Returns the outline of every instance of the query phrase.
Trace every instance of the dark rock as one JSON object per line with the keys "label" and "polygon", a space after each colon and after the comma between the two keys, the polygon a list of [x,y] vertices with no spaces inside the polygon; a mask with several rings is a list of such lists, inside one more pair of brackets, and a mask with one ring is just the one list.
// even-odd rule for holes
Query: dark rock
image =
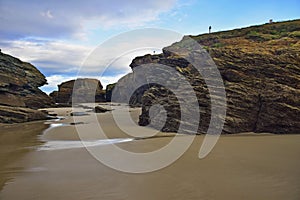
{"label": "dark rock", "polygon": [[88,113],[84,112],[73,112],[69,114],[71,115],[69,116],[85,116],[90,115]]}
{"label": "dark rock", "polygon": [[58,91],[54,91],[52,92],[48,95],[52,98],[54,102],[58,104],[57,100],[58,102]]}
{"label": "dark rock", "polygon": [[17,123],[33,121],[38,120],[43,120],[50,119],[47,113],[37,110],[35,110],[28,108],[19,107],[3,106],[0,105],[0,123]]}
{"label": "dark rock", "polygon": [[45,85],[47,82],[43,74],[40,73],[34,66],[29,63],[23,62],[16,58],[6,54],[0,52],[0,105],[15,106],[19,107],[38,108],[49,107],[53,105],[53,102],[49,96],[40,90],[38,87]]}
{"label": "dark rock", "polygon": [[89,106],[78,104],[80,105],[76,105],[76,107],[80,107],[84,109],[92,109],[94,108]]}
{"label": "dark rock", "polygon": [[112,97],[111,101],[116,102],[129,104],[131,106],[135,106],[140,107],[142,102],[142,97],[145,91],[147,91],[152,85],[153,84],[149,84],[141,85],[139,88],[138,83],[140,81],[137,81],[139,77],[144,77],[144,74],[140,75],[139,73],[129,73],[120,79],[115,85],[112,93]]}
{"label": "dark rock", "polygon": [[98,106],[97,105],[94,109],[94,112],[97,113],[104,113],[112,110],[108,109]]}
{"label": "dark rock", "polygon": [[[300,19],[288,22],[276,23],[217,33],[207,34],[191,37],[207,50],[217,66],[223,80],[226,92],[227,108],[223,133],[258,132],[283,133],[300,133],[300,41],[299,37],[293,37],[293,31],[300,30]],[[199,72],[188,62],[181,57],[186,57],[201,64],[201,71],[210,70],[205,55],[188,44],[188,36],[181,41],[163,49],[163,53],[159,55],[147,55],[134,59],[131,65],[134,73],[124,76],[118,83],[119,87],[117,93],[126,100],[134,98],[136,103],[142,105],[142,113],[139,119],[139,125],[148,125],[153,119],[149,115],[152,105],[162,105],[167,114],[167,119],[161,130],[176,132],[180,123],[186,127],[185,131],[189,132],[189,126],[196,123],[192,117],[185,121],[181,120],[181,110],[177,96],[166,88],[156,85],[149,85],[138,90],[131,97],[127,97],[124,91],[134,88],[138,81],[136,79],[149,78],[147,72],[136,74],[136,67],[147,64],[150,70],[157,68],[157,64],[163,64],[171,67],[181,74],[193,88],[198,99],[200,122],[197,133],[206,133],[211,117],[211,97],[217,100],[220,96],[218,88],[213,88],[210,95],[206,82]],[[184,97],[187,91],[186,86],[180,83],[173,85],[180,97]],[[158,81],[160,77],[165,78],[169,75],[167,71],[162,71],[156,75]],[[186,110],[193,103],[189,98],[184,99]],[[209,81],[216,82],[215,74],[211,74]],[[256,37],[248,37],[255,32]],[[154,124],[161,124],[158,119]]]}
{"label": "dark rock", "polygon": [[[99,80],[95,79],[83,78],[85,79],[80,79],[68,81],[58,85],[59,91],[55,91],[50,94],[50,98],[51,96],[55,102],[58,103],[71,104],[73,100],[76,103],[82,103],[101,102],[105,102],[105,91],[102,90],[102,86]],[[74,86],[75,83],[75,88]]]}
{"label": "dark rock", "polygon": [[46,107],[50,107],[54,105],[54,103],[50,97],[39,89],[38,87],[42,86],[47,83],[44,75],[39,72],[34,66],[29,63],[23,62],[16,58],[6,54],[0,52],[0,123],[18,123],[39,120],[51,119],[47,112],[39,111],[34,109],[42,108]]}
{"label": "dark rock", "polygon": [[48,115],[53,117],[57,117],[58,115],[55,113],[49,113]]}
{"label": "dark rock", "polygon": [[111,102],[112,93],[114,88],[116,84],[117,83],[112,83],[114,84],[108,84],[106,87],[106,95],[105,93],[106,100],[107,102]]}
{"label": "dark rock", "polygon": [[84,124],[84,122],[74,122],[70,123],[70,125],[77,125]]}

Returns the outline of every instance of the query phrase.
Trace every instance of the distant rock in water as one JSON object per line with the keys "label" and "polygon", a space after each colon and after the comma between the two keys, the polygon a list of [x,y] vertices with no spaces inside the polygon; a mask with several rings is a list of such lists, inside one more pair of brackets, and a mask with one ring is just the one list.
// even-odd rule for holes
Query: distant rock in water
{"label": "distant rock in water", "polygon": [[47,119],[47,114],[43,112],[32,109],[35,109],[53,106],[54,103],[50,97],[39,89],[38,87],[45,85],[47,82],[44,75],[32,65],[29,63],[23,62],[17,58],[11,56],[0,52],[0,123],[10,123],[25,122],[29,121]]}
{"label": "distant rock in water", "polygon": [[[283,133],[300,133],[300,20],[275,23],[228,31],[189,37],[201,45],[210,55],[216,64],[223,80],[226,92],[227,109],[223,133],[258,132]],[[193,88],[198,100],[200,119],[198,133],[206,133],[211,119],[211,98],[205,81],[202,76],[193,65],[182,57],[188,56],[193,60],[201,62],[201,52],[194,52],[187,42],[188,36],[181,41],[163,49],[163,53],[159,55],[147,55],[135,58],[130,65],[133,70],[131,74],[125,76],[118,82],[116,90],[122,97],[122,89],[134,88],[137,79],[145,77],[147,73],[136,73],[134,69],[142,64],[154,69],[160,64],[171,67],[184,77]],[[187,121],[181,121],[181,113],[176,94],[160,85],[145,85],[139,89],[130,98],[143,107],[139,122],[143,126],[151,123],[151,106],[156,105],[162,105],[167,114],[166,122],[160,130],[165,131],[177,131],[180,123],[187,124],[194,123],[192,118]],[[183,97],[186,91],[186,86],[179,83],[175,86]],[[161,70],[156,76],[168,77],[168,72]],[[206,70],[205,57],[202,64],[203,70]],[[192,104],[189,99],[184,99],[187,105]],[[218,81],[212,76],[210,81]],[[218,92],[213,93],[218,99]]]}
{"label": "distant rock in water", "polygon": [[[83,78],[81,78],[76,80],[72,80],[65,82],[61,83],[58,87],[58,91],[51,92],[49,96],[53,98],[53,99],[56,103],[71,104],[73,99],[74,100],[78,103],[83,103],[100,102],[104,102],[106,101],[105,96],[105,91],[101,90],[104,89],[99,80],[95,79]],[[75,85],[75,91],[73,91],[74,87],[74,83]]]}
{"label": "distant rock in water", "polygon": [[44,75],[32,65],[29,63],[23,62],[17,58],[11,56],[0,52],[0,105],[15,106],[32,108],[34,109],[48,107],[54,104],[50,97],[38,88],[46,84],[47,82]]}

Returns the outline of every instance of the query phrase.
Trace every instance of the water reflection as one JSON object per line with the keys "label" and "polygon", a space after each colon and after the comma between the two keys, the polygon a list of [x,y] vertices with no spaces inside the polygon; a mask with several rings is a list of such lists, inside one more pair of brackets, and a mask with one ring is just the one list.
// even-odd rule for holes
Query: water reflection
{"label": "water reflection", "polygon": [[23,171],[25,166],[22,166],[22,162],[18,162],[22,157],[34,149],[28,147],[36,146],[44,143],[38,139],[37,135],[41,134],[41,133],[50,126],[41,122],[30,122],[28,123],[17,124],[9,125],[1,125],[0,128],[0,188],[1,191],[3,187],[8,181],[10,181],[14,178],[16,173]]}
{"label": "water reflection", "polygon": [[37,151],[54,150],[70,149],[77,148],[81,148],[88,147],[99,146],[103,145],[120,143],[129,142],[135,140],[132,138],[117,138],[115,139],[104,139],[100,140],[82,141],[65,141],[60,140],[56,141],[49,141],[38,147]]}

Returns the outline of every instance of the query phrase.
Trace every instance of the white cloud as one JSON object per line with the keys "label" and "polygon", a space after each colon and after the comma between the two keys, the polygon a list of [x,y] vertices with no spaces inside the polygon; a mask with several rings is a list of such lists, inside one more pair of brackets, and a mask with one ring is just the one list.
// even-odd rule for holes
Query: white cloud
{"label": "white cloud", "polygon": [[53,38],[63,36],[73,36],[84,35],[89,29],[98,28],[107,28],[125,26],[127,27],[138,26],[151,21],[158,19],[160,14],[172,10],[176,4],[176,0],[166,0],[162,1],[158,0],[125,0],[96,0],[84,1],[80,0],[66,1],[55,0],[47,1],[42,1],[34,0],[30,1],[16,0],[1,0],[0,5],[1,20],[0,35],[4,38],[18,38],[26,36],[36,36]]}
{"label": "white cloud", "polygon": [[48,84],[41,87],[39,88],[48,94],[52,92],[53,91],[57,91],[58,89],[58,87],[57,86],[63,82],[70,80],[72,80],[76,78],[77,77],[71,77],[59,75],[55,75],[47,77],[46,77]]}
{"label": "white cloud", "polygon": [[94,47],[81,45],[77,45],[66,42],[60,41],[32,41],[17,40],[15,41],[8,41],[6,46],[2,48],[3,52],[10,54],[23,60],[34,64],[39,67],[42,71],[47,70],[45,71],[51,70],[58,73],[61,72],[69,72],[71,71],[76,72],[84,60],[90,52]]}
{"label": "white cloud", "polygon": [[[127,71],[128,67],[132,60],[137,56],[142,56],[146,54],[160,53],[163,47],[170,45],[175,41],[179,41],[182,37],[182,35],[178,33],[172,31],[160,29],[140,29],[131,31],[118,35],[103,43],[93,50],[85,61],[81,73],[88,72],[103,73],[103,70]],[[106,66],[109,69],[105,69]]]}
{"label": "white cloud", "polygon": [[41,12],[41,16],[46,17],[50,19],[54,18],[53,17],[52,12],[49,10],[45,11],[47,12]]}
{"label": "white cloud", "polygon": [[[91,0],[87,2],[82,0],[64,1],[57,0],[45,1],[33,0],[29,1],[17,0],[0,0],[0,18],[1,24],[0,28],[1,48],[3,52],[19,58],[33,64],[46,75],[49,84],[41,88],[47,92],[57,89],[57,84],[69,80],[76,78],[75,74],[96,46],[87,45],[83,42],[89,39],[89,33],[96,31],[124,27],[134,28],[159,19],[160,15],[171,11],[178,4],[177,0],[166,0],[162,1],[158,0],[130,0],[126,1],[122,0]],[[84,77],[99,77],[103,71],[105,66],[111,64],[104,72],[100,78],[102,84],[105,86],[110,83],[116,82],[120,77],[131,71],[129,65],[134,57],[150,53],[154,50],[158,53],[162,47],[166,46],[177,40],[175,37],[162,37],[156,34],[152,35],[145,32],[132,38],[121,38],[121,41],[116,41],[105,46],[96,58],[89,59],[83,69],[84,74],[78,75]],[[82,45],[78,44],[74,44],[74,40],[81,40]],[[69,37],[68,41],[62,40]],[[163,38],[158,41],[158,37]]]}
{"label": "white cloud", "polygon": [[126,74],[117,74],[119,75],[111,76],[101,76],[103,77],[95,76],[90,76],[86,77],[78,76],[70,76],[58,75],[54,75],[46,77],[48,84],[44,86],[43,86],[39,88],[48,94],[52,92],[53,91],[57,91],[58,89],[58,87],[57,86],[62,83],[67,81],[72,80],[79,78],[91,78],[100,80],[101,83],[103,87],[104,90],[108,84],[116,83],[119,79],[125,75]]}
{"label": "white cloud", "polygon": [[101,44],[96,48],[93,46],[73,44],[69,42],[60,40],[54,41],[41,38],[29,38],[22,40],[14,40],[3,42],[2,51],[16,57],[33,64],[47,76],[49,85],[41,88],[45,91],[49,92],[57,89],[57,85],[64,81],[77,78],[76,73],[80,77],[99,77],[104,86],[110,83],[115,82],[122,76],[131,71],[129,65],[136,56],[142,56],[146,54],[160,53],[162,48],[180,40],[182,35],[171,31],[156,29],[140,29],[121,34],[112,38]]}
{"label": "white cloud", "polygon": [[76,78],[77,77],[71,77],[59,75],[54,75],[52,76],[46,77],[48,84],[41,87],[40,88],[40,89],[49,94],[50,93],[53,91],[58,90],[58,87],[57,86],[63,82],[70,80],[72,80]]}
{"label": "white cloud", "polygon": [[92,46],[72,44],[64,41],[53,41],[38,39],[30,39],[24,40],[8,41],[4,47],[2,48],[3,52],[13,55],[25,61],[30,62],[39,68],[42,72],[46,72],[46,74],[56,74],[69,73],[76,74],[80,70],[80,75],[100,75],[104,73],[105,76],[113,74],[119,74],[131,71],[130,70],[129,65],[136,56],[141,56],[147,54],[160,53],[162,48],[171,44],[172,43],[181,39],[182,35],[171,31],[156,29],[142,29],[138,30],[127,32],[114,37],[101,44],[96,48]]}

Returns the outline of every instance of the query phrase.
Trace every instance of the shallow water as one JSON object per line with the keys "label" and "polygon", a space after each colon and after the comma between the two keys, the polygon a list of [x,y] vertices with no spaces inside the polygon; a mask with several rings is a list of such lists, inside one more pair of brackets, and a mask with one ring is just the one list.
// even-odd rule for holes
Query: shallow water
{"label": "shallow water", "polygon": [[94,147],[98,146],[111,144],[115,144],[133,141],[135,139],[131,138],[117,138],[115,139],[105,139],[101,140],[83,141],[69,141],[63,140],[64,141],[59,140],[57,141],[48,141],[46,142],[42,145],[37,148],[38,151],[53,150],[57,150],[70,149],[79,148]]}
{"label": "shallow water", "polygon": [[35,150],[31,147],[37,146],[44,143],[38,139],[38,135],[42,133],[46,129],[50,126],[41,122],[31,122],[29,123],[18,124],[12,125],[0,125],[0,191],[8,180],[13,181],[15,174],[25,169],[25,166],[23,165],[14,166],[16,162],[17,162],[23,157],[30,152]]}
{"label": "shallow water", "polygon": [[[51,126],[47,131],[43,132],[49,125],[39,122],[24,125],[13,125],[8,128],[1,127],[0,141],[1,145],[0,158],[0,176],[1,184],[0,199],[7,200],[21,199],[26,200],[50,200],[55,199],[96,200],[152,200],[213,199],[272,199],[276,200],[287,199],[300,199],[300,144],[300,135],[272,135],[268,134],[260,135],[249,134],[245,135],[222,136],[209,156],[200,160],[198,156],[199,150],[204,137],[201,135],[196,137],[192,145],[176,162],[165,168],[151,173],[137,174],[130,174],[114,170],[98,161],[86,150],[76,134],[75,126],[65,125],[73,121],[67,118]],[[86,141],[86,145],[105,150],[106,144],[117,143],[119,147],[125,150],[138,153],[155,151],[169,143],[172,137],[155,137],[145,140],[134,140],[126,136],[111,120],[111,113],[97,115],[104,127],[110,133],[108,141],[102,138],[98,139],[93,134],[90,140]],[[89,121],[89,116],[78,116],[78,119],[88,123],[78,125],[89,133],[98,131],[92,127],[94,122]],[[134,119],[138,118],[138,112],[133,111]],[[119,157],[111,152],[112,159]],[[144,130],[139,128],[138,131]]]}

